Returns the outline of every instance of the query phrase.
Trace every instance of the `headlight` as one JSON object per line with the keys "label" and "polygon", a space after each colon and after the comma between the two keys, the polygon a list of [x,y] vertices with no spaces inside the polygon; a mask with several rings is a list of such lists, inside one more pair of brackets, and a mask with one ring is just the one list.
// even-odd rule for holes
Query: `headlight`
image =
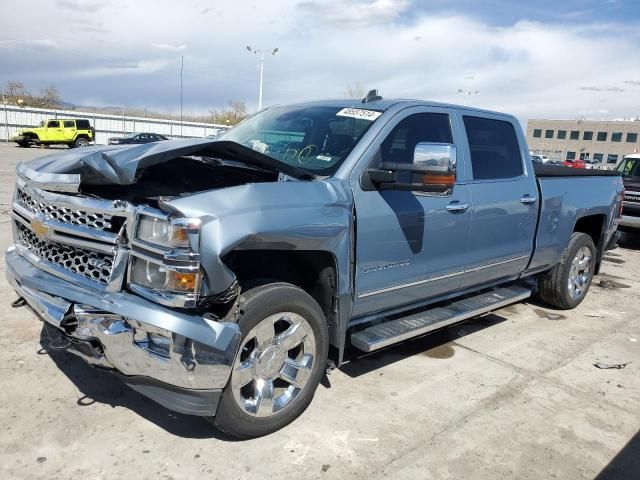
{"label": "headlight", "polygon": [[199,287],[200,279],[200,272],[183,272],[172,269],[164,265],[152,262],[138,257],[132,259],[129,282],[153,290],[159,290],[177,293],[195,293]]}
{"label": "headlight", "polygon": [[[159,246],[178,247],[189,247],[189,230],[193,228],[198,228],[199,224],[197,220],[180,218],[171,220],[145,215],[141,215],[138,222],[136,238],[142,241]],[[198,225],[193,224],[198,223]]]}

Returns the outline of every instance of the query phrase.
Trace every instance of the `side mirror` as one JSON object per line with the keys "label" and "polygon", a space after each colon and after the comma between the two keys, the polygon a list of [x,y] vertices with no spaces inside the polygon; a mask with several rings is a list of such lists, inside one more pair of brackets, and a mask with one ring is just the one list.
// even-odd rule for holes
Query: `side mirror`
{"label": "side mirror", "polygon": [[424,192],[444,196],[450,195],[455,184],[457,155],[456,148],[454,144],[433,143],[423,142],[417,144],[415,148],[412,163],[389,163],[382,162],[378,168],[371,168],[367,171],[369,181],[379,190],[403,190]]}

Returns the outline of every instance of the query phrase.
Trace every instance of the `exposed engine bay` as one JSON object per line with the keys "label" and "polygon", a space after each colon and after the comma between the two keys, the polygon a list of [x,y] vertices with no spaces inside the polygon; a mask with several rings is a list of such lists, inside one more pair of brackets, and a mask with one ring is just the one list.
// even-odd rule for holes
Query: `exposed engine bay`
{"label": "exposed engine bay", "polygon": [[80,185],[80,193],[92,197],[116,200],[124,200],[135,204],[151,200],[176,198],[204,191],[235,186],[249,183],[272,182],[278,179],[278,173],[255,168],[237,162],[225,161],[208,157],[179,157],[160,164],[155,164],[137,171],[135,183],[131,185]]}

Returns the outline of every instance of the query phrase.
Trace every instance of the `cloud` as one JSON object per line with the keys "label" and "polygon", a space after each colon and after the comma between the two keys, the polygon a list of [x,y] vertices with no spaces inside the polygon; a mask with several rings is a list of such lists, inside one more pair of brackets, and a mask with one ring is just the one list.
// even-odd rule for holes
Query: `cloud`
{"label": "cloud", "polygon": [[[595,112],[604,108],[617,118],[633,115],[637,99],[637,67],[640,63],[640,29],[629,23],[616,23],[605,17],[594,21],[581,17],[579,24],[526,21],[497,23],[461,10],[460,4],[443,0],[428,2],[381,0],[306,0],[296,4],[286,0],[252,3],[251,15],[247,15],[247,4],[236,0],[219,0],[209,14],[201,14],[209,2],[194,2],[195,8],[180,9],[180,22],[176,20],[174,0],[136,1],[121,5],[106,1],[92,27],[106,30],[98,32],[77,30],[83,24],[52,2],[33,10],[26,1],[12,5],[14,18],[29,18],[29,22],[15,22],[0,18],[0,85],[9,80],[23,81],[31,91],[55,83],[66,101],[80,105],[85,98],[95,103],[146,107],[175,112],[179,93],[180,56],[184,56],[184,111],[205,112],[234,100],[246,101],[250,109],[257,107],[259,59],[245,51],[246,43],[262,49],[279,47],[278,56],[264,59],[264,101],[266,105],[345,96],[346,86],[360,83],[365,91],[377,87],[385,98],[415,98],[467,104],[516,114],[520,118],[574,118],[578,112]],[[516,3],[509,12],[526,16],[529,11]],[[457,5],[438,11],[430,6],[438,4]],[[465,98],[458,90],[480,92]]]}
{"label": "cloud", "polygon": [[70,0],[59,0],[55,3],[57,3],[58,7],[65,9],[74,11],[76,13],[95,13],[104,7],[104,5],[100,3],[96,3],[78,2]]}
{"label": "cloud", "polygon": [[605,87],[585,86],[581,86],[577,88],[580,90],[588,91],[605,92],[610,92],[621,93],[625,91],[624,89],[617,87]]}
{"label": "cloud", "polygon": [[322,1],[305,1],[298,4],[298,8],[320,22],[332,25],[345,26],[365,27],[394,21],[397,17],[409,7],[410,3],[406,0],[376,0],[372,1],[352,0],[326,0]]}
{"label": "cloud", "polygon": [[133,63],[108,64],[77,69],[74,73],[79,77],[104,77],[109,76],[111,77],[125,74],[128,75],[142,75],[151,74],[162,70],[168,66],[171,62],[161,59],[156,60],[145,60]]}
{"label": "cloud", "polygon": [[183,51],[188,47],[185,45],[175,45],[164,43],[159,44],[155,43],[151,46],[159,50],[163,50],[173,52],[178,52]]}
{"label": "cloud", "polygon": [[0,48],[7,49],[38,49],[42,48],[47,49],[51,49],[60,48],[60,45],[55,40],[49,39],[35,39],[33,40],[26,39],[22,40],[0,40]]}
{"label": "cloud", "polygon": [[206,8],[202,10],[201,10],[200,14],[204,15],[205,14],[206,14],[211,11],[211,8]]}
{"label": "cloud", "polygon": [[640,86],[640,81],[632,80],[624,80],[624,83],[636,86]]}

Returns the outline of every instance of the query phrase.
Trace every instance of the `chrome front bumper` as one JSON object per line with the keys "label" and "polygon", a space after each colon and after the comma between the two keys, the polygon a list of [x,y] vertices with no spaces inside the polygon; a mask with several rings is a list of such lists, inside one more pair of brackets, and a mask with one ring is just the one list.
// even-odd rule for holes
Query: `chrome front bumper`
{"label": "chrome front bumper", "polygon": [[[20,255],[12,245],[6,253],[7,279],[16,291],[42,320],[61,331],[72,341],[96,346],[95,350],[68,349],[92,365],[114,370],[125,376],[139,379],[130,386],[171,408],[170,402],[164,403],[136,386],[141,378],[153,379],[157,384],[165,385],[173,390],[204,391],[220,391],[226,386],[240,342],[240,331],[237,324],[216,321],[166,308],[127,292],[108,292],[81,287],[41,270]],[[148,333],[161,335],[169,339],[166,351],[159,352],[148,343]],[[194,413],[180,408],[172,408],[183,413]],[[215,411],[196,413],[214,415]]]}

